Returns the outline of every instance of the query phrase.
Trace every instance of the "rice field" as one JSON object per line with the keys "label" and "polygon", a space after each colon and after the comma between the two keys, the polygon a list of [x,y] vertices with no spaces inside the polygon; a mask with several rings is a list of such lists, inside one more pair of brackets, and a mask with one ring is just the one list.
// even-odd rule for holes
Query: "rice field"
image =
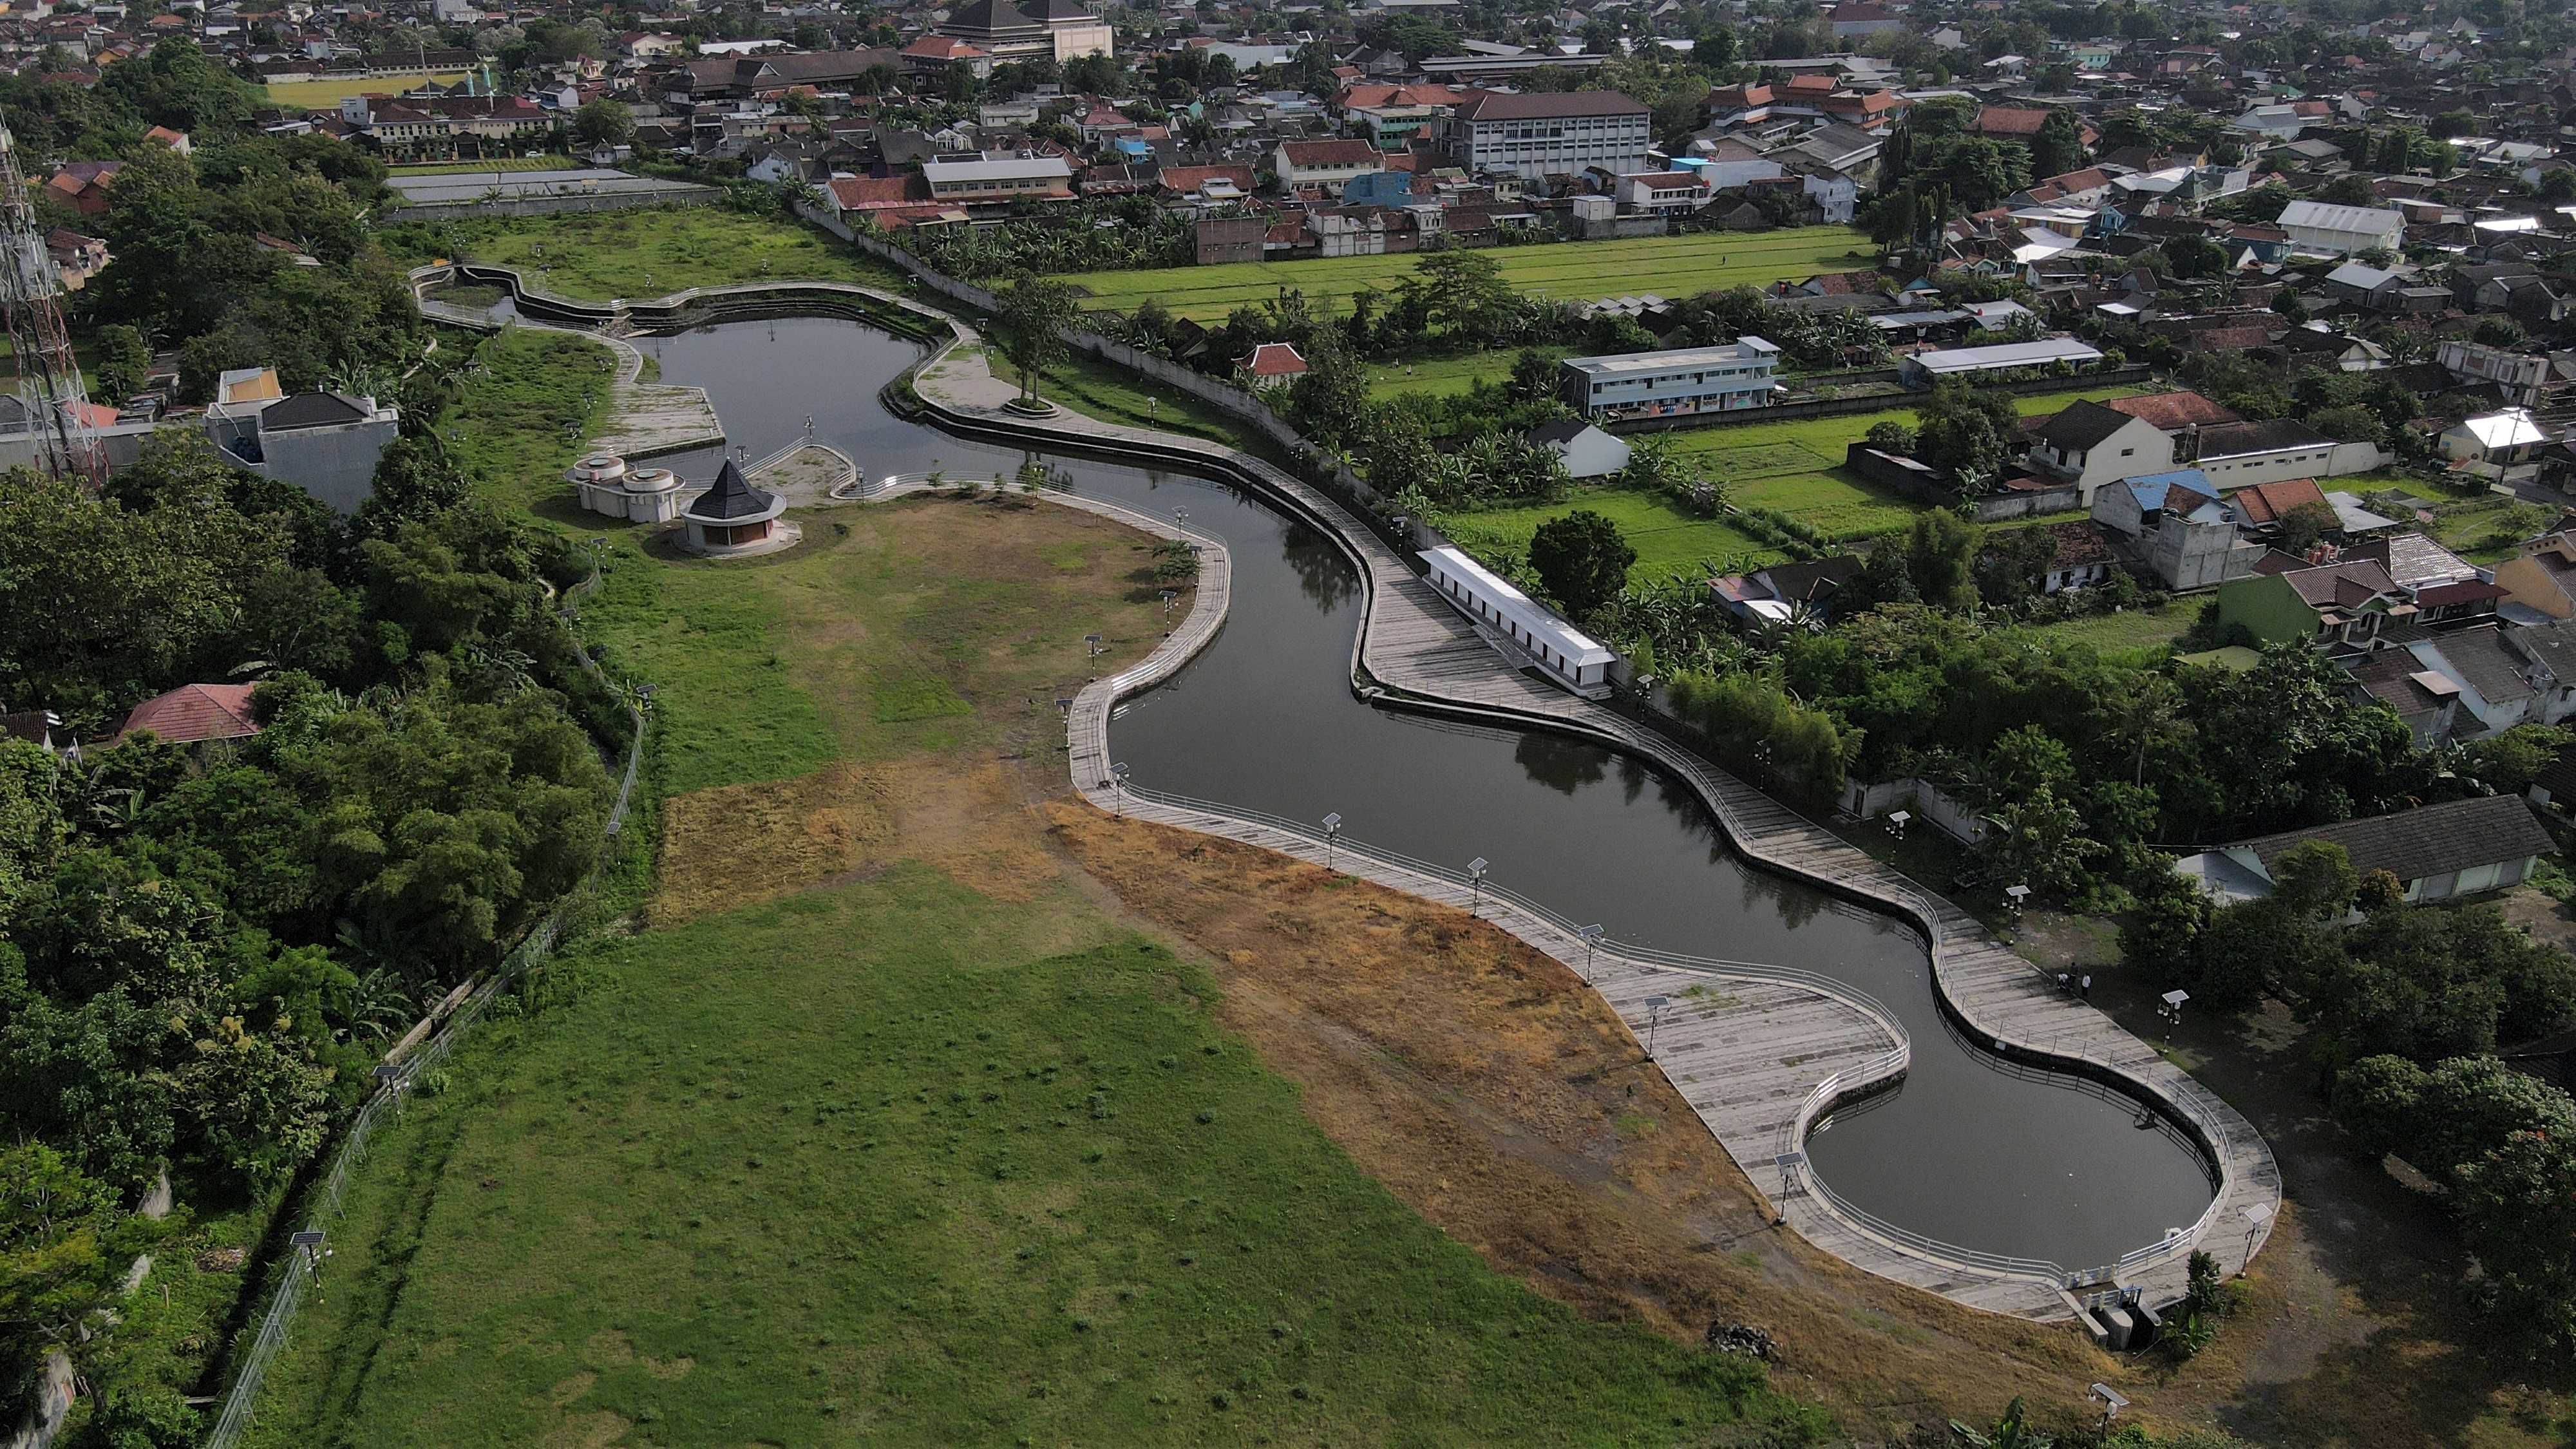
{"label": "rice field", "polygon": [[[1876,265],[1876,250],[1861,232],[1843,226],[1821,226],[1760,233],[1698,233],[1682,236],[1541,244],[1492,250],[1506,281],[1524,291],[1558,300],[1583,301],[1649,292],[1670,298]],[[1130,311],[1150,296],[1181,317],[1218,322],[1236,307],[1268,300],[1282,287],[1294,287],[1332,314],[1348,311],[1345,299],[1362,290],[1384,290],[1413,273],[1419,256],[1407,254],[1082,273],[1065,278],[1085,292],[1086,309]]]}
{"label": "rice field", "polygon": [[335,108],[345,98],[362,95],[395,95],[428,84],[451,86],[466,78],[467,72],[458,71],[432,74],[269,83],[264,89],[271,102],[284,107],[315,109]]}

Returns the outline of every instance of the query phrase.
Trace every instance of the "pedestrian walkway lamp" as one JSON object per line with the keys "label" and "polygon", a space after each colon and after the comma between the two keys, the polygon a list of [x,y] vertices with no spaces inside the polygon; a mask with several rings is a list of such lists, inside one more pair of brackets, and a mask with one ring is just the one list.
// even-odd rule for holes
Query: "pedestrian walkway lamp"
{"label": "pedestrian walkway lamp", "polygon": [[1093,658],[1104,652],[1103,636],[1098,633],[1089,633],[1084,636],[1087,649],[1087,658]]}
{"label": "pedestrian walkway lamp", "polygon": [[1648,1062],[1655,1059],[1655,1040],[1661,1012],[1668,1004],[1669,997],[1661,995],[1652,995],[1645,1000],[1650,1012],[1649,1033],[1646,1055]]}
{"label": "pedestrian walkway lamp", "polygon": [[1604,927],[1598,923],[1579,927],[1576,934],[1584,944],[1585,952],[1583,974],[1587,986],[1593,984],[1592,967],[1594,950],[1604,934]]}
{"label": "pedestrian walkway lamp", "polygon": [[302,1230],[291,1234],[290,1244],[300,1260],[301,1265],[313,1281],[318,1300],[319,1292],[319,1270],[325,1260],[332,1256],[332,1250],[325,1246],[327,1239],[325,1232],[317,1230]]}
{"label": "pedestrian walkway lamp", "polygon": [[2189,999],[2188,991],[2176,989],[2162,994],[2158,1015],[2164,1019],[2167,1027],[2166,1044],[2170,1045],[2184,1005]]}
{"label": "pedestrian walkway lamp", "polygon": [[1331,812],[1322,818],[1327,850],[1326,866],[1329,872],[1333,869],[1334,859],[1334,847],[1342,828],[1343,818],[1338,812]]}
{"label": "pedestrian walkway lamp", "polygon": [[2248,1264],[2255,1249],[2257,1237],[2274,1213],[2273,1205],[2267,1202],[2257,1202],[2247,1205],[2242,1211],[2247,1222],[2248,1237],[2246,1247],[2246,1257]]}
{"label": "pedestrian walkway lamp", "polygon": [[1789,1197],[1795,1188],[1797,1172],[1807,1162],[1804,1151],[1792,1151],[1775,1156],[1775,1163],[1781,1175],[1781,1181],[1775,1225],[1784,1225],[1786,1221],[1786,1205]]}
{"label": "pedestrian walkway lamp", "polygon": [[1111,766],[1114,797],[1116,802],[1114,814],[1123,819],[1123,799],[1130,768],[1125,762],[1116,762]]}
{"label": "pedestrian walkway lamp", "polygon": [[2090,1386],[2089,1397],[2103,1405],[2101,1427],[2106,1430],[2121,1409],[2128,1406],[2129,1401],[2117,1391],[2105,1384],[2096,1382]]}
{"label": "pedestrian walkway lamp", "polygon": [[1481,886],[1489,868],[1489,863],[1484,857],[1477,857],[1469,863],[1467,869],[1471,884],[1471,917],[1480,914],[1481,902]]}

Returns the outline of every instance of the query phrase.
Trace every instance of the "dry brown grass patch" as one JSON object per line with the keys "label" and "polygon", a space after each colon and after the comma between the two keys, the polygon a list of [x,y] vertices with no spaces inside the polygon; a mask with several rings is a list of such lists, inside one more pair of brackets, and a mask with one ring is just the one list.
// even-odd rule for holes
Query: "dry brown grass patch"
{"label": "dry brown grass patch", "polygon": [[2079,1404],[2087,1381],[2133,1382],[2135,1375],[2067,1330],[1985,1314],[1861,1272],[1770,1226],[1765,1203],[1675,1090],[1644,1062],[1626,1026],[1568,970],[1496,929],[1458,913],[1263,850],[1112,817],[1068,799],[1047,807],[1052,832],[1071,855],[1140,916],[1197,946],[1224,989],[1218,1017],[1253,1043],[1269,1066],[1301,1084],[1308,1117],[1408,1204],[1505,1271],[1594,1318],[1636,1321],[1693,1342],[1714,1322],[1758,1324],[1778,1338],[1782,1386],[1830,1405],[1851,1425],[1889,1428],[1994,1414],[2015,1393],[2043,1405]]}
{"label": "dry brown grass patch", "polygon": [[893,787],[887,770],[837,765],[803,777],[712,788],[672,797],[663,802],[663,862],[650,914],[657,924],[674,924],[828,879],[882,858],[895,833]]}

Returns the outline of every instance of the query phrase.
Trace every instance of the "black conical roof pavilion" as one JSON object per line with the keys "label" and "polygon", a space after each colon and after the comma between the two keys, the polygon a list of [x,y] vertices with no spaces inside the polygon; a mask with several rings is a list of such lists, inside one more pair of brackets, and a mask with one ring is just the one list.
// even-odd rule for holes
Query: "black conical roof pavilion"
{"label": "black conical roof pavilion", "polygon": [[686,510],[693,516],[707,519],[724,520],[759,516],[767,512],[774,501],[771,495],[751,486],[734,461],[726,460],[713,486]]}

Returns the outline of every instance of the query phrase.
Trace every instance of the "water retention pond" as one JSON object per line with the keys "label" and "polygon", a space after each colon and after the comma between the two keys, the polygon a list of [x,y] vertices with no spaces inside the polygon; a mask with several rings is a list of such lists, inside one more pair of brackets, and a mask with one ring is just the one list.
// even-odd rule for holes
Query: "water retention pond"
{"label": "water retention pond", "polygon": [[[1367,706],[1347,686],[1360,602],[1358,572],[1330,540],[1232,485],[1065,456],[1074,490],[1159,514],[1185,508],[1192,525],[1225,538],[1234,559],[1232,610],[1220,637],[1172,681],[1120,708],[1111,741],[1138,785],[1306,821],[1339,811],[1349,839],[1440,862],[1490,859],[1492,878],[1578,920],[1603,922],[1613,938],[1675,951],[1794,966],[1827,974],[1868,992],[1900,1015],[1913,1039],[1913,1067],[1900,1088],[1837,1113],[1807,1145],[1813,1167],[1848,1200],[1902,1227],[1975,1250],[2097,1264],[2194,1222],[2212,1196],[2206,1160],[2177,1130],[2096,1086],[2006,1065],[1962,1040],[1937,1006],[1923,948],[1898,922],[1740,861],[1689,789],[1635,759],[1554,734],[1469,728]],[[852,455],[866,476],[944,469],[952,475],[1009,476],[1026,455],[961,439],[888,415],[876,392],[920,355],[912,345],[847,322],[786,318],[634,339],[669,383],[705,386],[736,444],[756,458],[800,435],[810,414],[818,437]],[[664,460],[693,480],[713,472],[712,453]]]}

